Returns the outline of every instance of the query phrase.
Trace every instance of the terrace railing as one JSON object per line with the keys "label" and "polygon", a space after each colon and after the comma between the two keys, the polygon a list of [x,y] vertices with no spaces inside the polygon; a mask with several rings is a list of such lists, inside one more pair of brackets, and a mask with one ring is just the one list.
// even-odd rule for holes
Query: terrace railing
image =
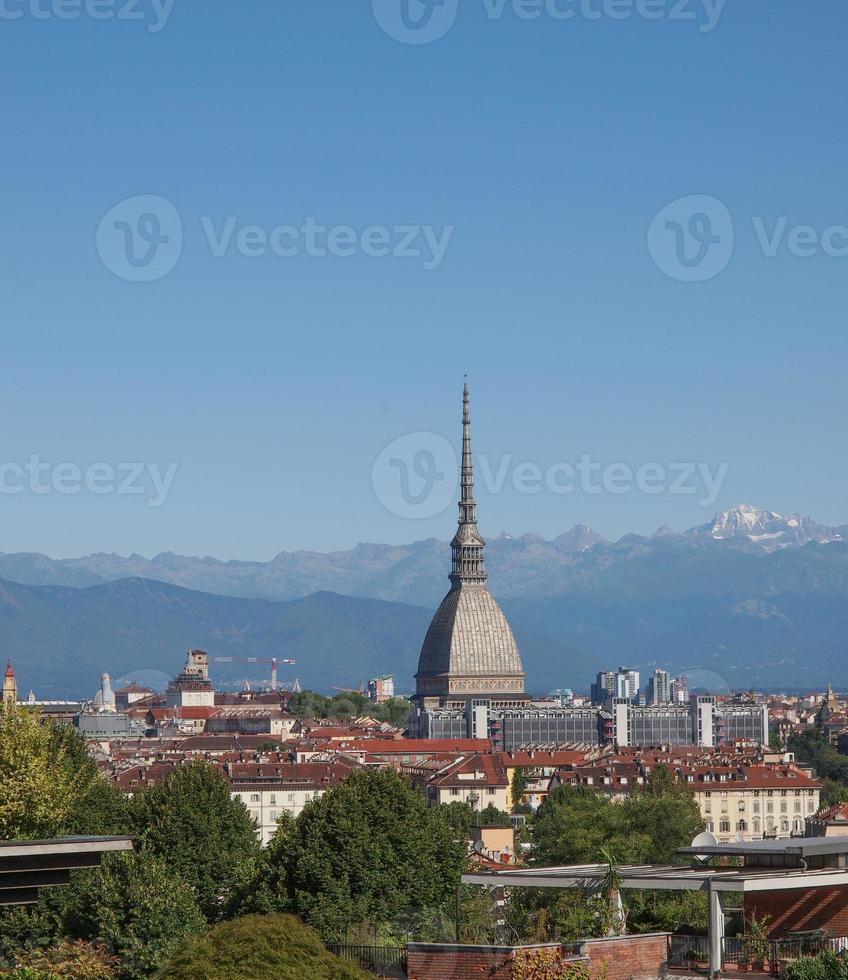
{"label": "terrace railing", "polygon": [[[826,950],[836,953],[848,953],[848,937],[837,937],[812,934],[767,941],[760,951],[762,966],[755,961],[757,952],[744,937],[724,937],[722,948],[722,963],[725,970],[735,971],[742,965],[763,974],[777,974],[777,966],[780,960],[811,956]],[[673,968],[706,972],[709,960],[709,941],[707,936],[681,935],[671,935],[668,942],[668,967]]]}
{"label": "terrace railing", "polygon": [[361,946],[337,944],[328,944],[328,950],[343,959],[357,964],[360,968],[383,978],[391,978],[391,980],[403,980],[407,975],[407,950],[403,947]]}

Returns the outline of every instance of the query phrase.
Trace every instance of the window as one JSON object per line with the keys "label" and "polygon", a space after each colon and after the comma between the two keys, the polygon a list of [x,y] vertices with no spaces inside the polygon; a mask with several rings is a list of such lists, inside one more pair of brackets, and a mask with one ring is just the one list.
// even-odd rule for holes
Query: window
{"label": "window", "polygon": [[458,796],[459,794],[459,789],[457,788],[451,788],[450,793],[451,796]]}
{"label": "window", "polygon": [[486,790],[487,795],[491,796],[495,795],[496,790],[494,788],[488,787]]}
{"label": "window", "polygon": [[720,832],[725,833],[730,832],[730,821],[724,818],[720,820],[719,828]]}
{"label": "window", "polygon": [[260,794],[256,793],[252,793],[250,797],[250,802],[255,804],[260,803]]}
{"label": "window", "polygon": [[744,819],[740,819],[737,823],[737,830],[743,832],[747,829],[746,821]]}

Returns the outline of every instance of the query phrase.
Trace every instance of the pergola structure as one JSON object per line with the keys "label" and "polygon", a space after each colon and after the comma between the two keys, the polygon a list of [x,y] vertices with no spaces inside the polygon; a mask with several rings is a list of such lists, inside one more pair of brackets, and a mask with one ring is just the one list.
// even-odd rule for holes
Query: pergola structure
{"label": "pergola structure", "polygon": [[132,839],[128,837],[67,837],[49,840],[0,842],[0,906],[32,904],[37,901],[40,889],[69,883],[71,869],[99,867],[103,854],[132,850]]}
{"label": "pergola structure", "polygon": [[[618,867],[622,890],[685,890],[706,892],[709,900],[709,974],[714,977],[721,973],[725,930],[724,897],[731,893],[746,895],[762,892],[827,889],[848,885],[848,836],[832,838],[803,838],[680,848],[678,853],[692,858],[692,865],[626,865]],[[531,868],[473,872],[462,875],[462,883],[492,888],[524,887],[535,888],[577,888],[589,891],[598,890],[609,865],[592,865]],[[713,858],[735,858],[743,860],[742,866],[710,865]]]}

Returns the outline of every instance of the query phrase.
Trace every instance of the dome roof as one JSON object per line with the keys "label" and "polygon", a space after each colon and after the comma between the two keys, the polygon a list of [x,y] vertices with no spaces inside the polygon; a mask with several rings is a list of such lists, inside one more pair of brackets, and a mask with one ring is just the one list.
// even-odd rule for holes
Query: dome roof
{"label": "dome roof", "polygon": [[[497,602],[483,584],[463,584],[447,594],[433,618],[422,646],[416,678],[421,693],[448,693],[479,690],[488,692],[521,693],[524,688],[524,676],[519,650],[508,622]],[[426,683],[426,678],[439,679],[443,682],[436,686]],[[473,683],[474,679],[489,681],[482,684]],[[464,678],[468,683],[452,684]]]}

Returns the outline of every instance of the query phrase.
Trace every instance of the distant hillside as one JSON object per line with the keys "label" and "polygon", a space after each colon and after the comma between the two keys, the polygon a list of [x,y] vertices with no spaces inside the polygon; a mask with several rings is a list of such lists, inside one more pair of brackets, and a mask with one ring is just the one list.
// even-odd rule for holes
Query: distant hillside
{"label": "distant hillside", "polygon": [[[705,676],[708,682],[734,688],[848,684],[848,532],[807,519],[740,505],[684,533],[662,528],[649,538],[630,534],[612,543],[580,525],[551,541],[532,535],[491,539],[487,552],[490,588],[503,604],[516,629],[532,692],[561,687],[586,689],[597,668],[625,663],[647,670],[656,665]],[[186,647],[203,646],[220,655],[276,653],[297,658],[301,681],[324,689],[352,685],[378,672],[391,671],[408,690],[429,616],[447,590],[449,546],[433,539],[405,546],[363,545],[338,553],[284,552],[268,563],[223,561],[166,554],[152,559],[101,555],[58,561],[38,555],[0,555],[0,645],[21,662],[42,670],[41,688],[55,672],[54,689],[84,683],[88,691],[104,668],[115,676],[143,665],[173,674]]]}
{"label": "distant hillside", "polygon": [[[91,696],[104,670],[117,679],[144,670],[171,676],[181,668],[186,649],[196,645],[214,656],[280,656],[298,660],[286,676],[299,678],[304,686],[327,692],[335,686],[350,687],[381,673],[395,673],[400,691],[411,691],[420,647],[433,611],[409,605],[349,597],[324,592],[286,603],[211,595],[138,578],[81,589],[52,586],[30,586],[0,581],[0,657],[13,659],[22,696],[31,686],[40,697]],[[577,656],[555,640],[523,629],[517,632],[528,670],[543,691],[547,677],[572,675],[577,666]],[[213,675],[220,680],[263,676],[261,665],[212,664]]]}

